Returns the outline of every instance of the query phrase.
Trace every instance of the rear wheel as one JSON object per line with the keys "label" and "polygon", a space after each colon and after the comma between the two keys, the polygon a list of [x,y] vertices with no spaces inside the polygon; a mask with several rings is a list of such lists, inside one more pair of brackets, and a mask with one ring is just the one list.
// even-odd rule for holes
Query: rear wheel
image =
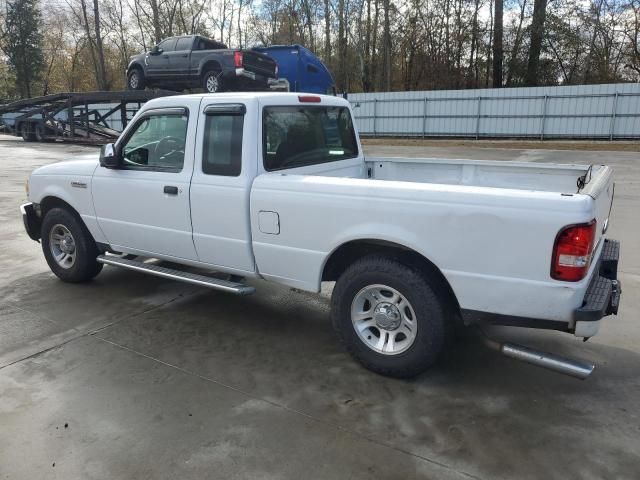
{"label": "rear wheel", "polygon": [[445,304],[436,294],[439,290],[425,274],[396,260],[381,256],[374,255],[362,258],[349,267],[337,281],[332,296],[332,317],[335,330],[349,352],[367,368],[380,374],[403,378],[412,377],[422,372],[435,363],[448,341],[451,330],[448,325],[449,320]]}
{"label": "rear wheel", "polygon": [[203,89],[208,93],[217,93],[223,91],[223,85],[222,74],[221,70],[217,69],[214,69],[207,71],[203,77],[202,84]]}
{"label": "rear wheel", "polygon": [[145,87],[145,81],[144,74],[140,68],[134,68],[129,71],[127,78],[127,86],[129,90],[143,90]]}
{"label": "rear wheel", "polygon": [[46,213],[42,223],[41,240],[44,256],[52,272],[63,281],[76,283],[90,280],[100,272],[103,266],[95,260],[99,254],[96,244],[87,228],[76,215],[62,208],[53,208]]}

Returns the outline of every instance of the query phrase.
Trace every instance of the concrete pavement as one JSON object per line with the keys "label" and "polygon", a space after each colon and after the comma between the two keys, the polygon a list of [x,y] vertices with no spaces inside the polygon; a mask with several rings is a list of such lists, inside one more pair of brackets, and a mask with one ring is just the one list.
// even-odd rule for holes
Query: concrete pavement
{"label": "concrete pavement", "polygon": [[609,236],[622,240],[621,277],[624,291],[620,315],[606,320],[600,335],[585,344],[567,334],[508,328],[496,329],[495,335],[564,355],[596,361],[597,371],[583,382],[504,358],[484,348],[476,335],[463,335],[439,365],[413,381],[400,381],[377,376],[358,366],[337,344],[328,317],[328,291],[321,297],[259,282],[257,295],[243,298],[108,267],[89,285],[63,284],[49,272],[38,245],[24,234],[17,208],[24,199],[23,180],[34,167],[93,149],[59,144],[27,144],[9,137],[0,137],[0,400],[0,478],[144,478],[387,479],[544,478],[636,478],[640,468],[640,378],[640,329],[637,318],[640,307],[640,248],[638,218],[640,203],[640,153],[378,146],[366,150],[379,155],[454,157],[613,164],[616,172],[616,199]]}

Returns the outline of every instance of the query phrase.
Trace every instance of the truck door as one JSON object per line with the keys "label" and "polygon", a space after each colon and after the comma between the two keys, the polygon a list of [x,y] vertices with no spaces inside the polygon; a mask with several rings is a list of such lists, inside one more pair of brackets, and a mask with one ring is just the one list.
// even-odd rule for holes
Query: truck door
{"label": "truck door", "polygon": [[110,169],[100,166],[96,169],[92,182],[92,191],[98,224],[112,247],[125,252],[132,250],[142,254],[197,260],[192,238],[189,198],[189,185],[193,167],[193,142],[187,142],[187,138],[195,139],[196,123],[195,113],[190,121],[186,107],[146,110],[118,142],[115,147],[122,160],[120,168]]}
{"label": "truck door", "polygon": [[246,102],[235,102],[231,99],[225,99],[225,103],[206,98],[202,101],[198,130],[194,170],[191,186],[191,203],[193,238],[199,260],[227,271],[253,272],[255,268],[252,250],[249,210],[251,184],[257,168],[257,156],[256,136],[257,122],[257,101],[254,108],[246,109]]}
{"label": "truck door", "polygon": [[185,78],[185,76],[189,74],[190,63],[189,58],[193,45],[194,37],[188,36],[190,37],[179,37],[177,40],[174,51],[168,53],[169,63],[168,71],[170,76]]}
{"label": "truck door", "polygon": [[176,38],[170,38],[161,42],[157,47],[162,50],[155,54],[148,53],[145,59],[147,63],[146,73],[148,77],[157,78],[166,78],[169,73],[169,54],[175,50]]}

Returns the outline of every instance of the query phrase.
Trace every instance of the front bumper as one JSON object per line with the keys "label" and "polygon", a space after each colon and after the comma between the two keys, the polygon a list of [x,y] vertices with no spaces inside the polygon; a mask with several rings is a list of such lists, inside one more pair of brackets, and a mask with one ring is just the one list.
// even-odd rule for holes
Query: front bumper
{"label": "front bumper", "polygon": [[582,306],[574,311],[575,335],[581,337],[591,337],[598,332],[600,320],[604,317],[613,314],[617,314],[621,296],[621,284],[617,277],[620,244],[617,240],[605,239],[597,270],[590,282],[584,297]]}
{"label": "front bumper", "polygon": [[39,241],[41,236],[41,220],[40,216],[36,213],[36,206],[32,203],[26,203],[20,206],[20,210],[22,214],[23,222],[27,233],[29,237],[35,241]]}

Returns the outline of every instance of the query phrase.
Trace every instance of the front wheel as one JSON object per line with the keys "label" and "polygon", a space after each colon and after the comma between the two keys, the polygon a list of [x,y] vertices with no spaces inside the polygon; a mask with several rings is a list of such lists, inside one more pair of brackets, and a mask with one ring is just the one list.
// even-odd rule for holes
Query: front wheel
{"label": "front wheel", "polygon": [[332,315],[334,327],[338,336],[349,352],[367,368],[380,374],[402,378],[412,377],[422,372],[435,363],[447,343],[449,332],[446,309],[436,293],[439,289],[420,271],[388,257],[373,255],[361,259],[349,267],[337,281],[332,296]]}
{"label": "front wheel", "polygon": [[42,222],[41,241],[44,256],[52,272],[63,281],[75,283],[87,281],[93,278],[102,270],[103,265],[95,260],[99,254],[94,240],[86,227],[77,216],[67,210],[60,208],[53,208],[46,213]]}
{"label": "front wheel", "polygon": [[134,68],[127,74],[127,86],[129,90],[143,90],[145,87],[145,81],[144,74],[140,68]]}
{"label": "front wheel", "polygon": [[28,122],[23,122],[20,126],[20,135],[26,143],[27,142],[32,142],[36,141],[36,137],[31,124]]}

